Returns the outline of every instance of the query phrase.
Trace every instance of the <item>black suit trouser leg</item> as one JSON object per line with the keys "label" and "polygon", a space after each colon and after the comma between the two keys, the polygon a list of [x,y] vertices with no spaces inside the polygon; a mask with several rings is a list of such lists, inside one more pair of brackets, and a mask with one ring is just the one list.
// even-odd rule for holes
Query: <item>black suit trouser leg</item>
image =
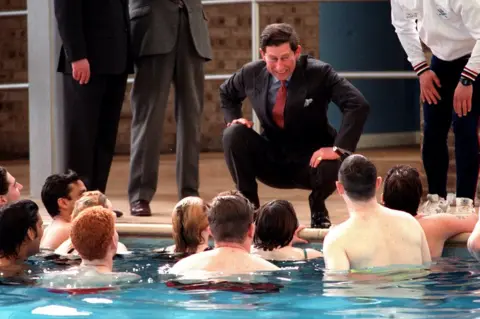
{"label": "black suit trouser leg", "polygon": [[229,170],[238,190],[244,194],[255,206],[259,207],[258,187],[256,179],[272,187],[284,189],[291,189],[296,188],[312,190],[309,199],[312,220],[312,224],[318,224],[327,220],[329,214],[324,201],[335,191],[335,183],[340,165],[340,161],[323,161],[316,169],[309,166],[310,157],[291,161],[276,147],[262,137],[252,129],[240,124],[235,124],[225,129],[222,139],[225,159]]}
{"label": "black suit trouser leg", "polygon": [[125,91],[127,75],[92,75],[88,84],[81,85],[68,74],[64,74],[65,134],[66,166],[79,174],[86,185],[87,189],[98,190],[105,192],[112,159],[114,153],[119,120]]}

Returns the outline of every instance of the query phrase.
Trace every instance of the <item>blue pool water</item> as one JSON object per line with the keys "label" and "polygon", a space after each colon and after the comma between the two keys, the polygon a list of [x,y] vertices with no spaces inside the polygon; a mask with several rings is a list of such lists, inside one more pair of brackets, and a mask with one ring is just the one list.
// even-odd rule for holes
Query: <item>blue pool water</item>
{"label": "blue pool water", "polygon": [[[172,243],[168,240],[122,238],[122,242],[135,251],[131,256],[120,257],[115,260],[115,271],[134,272],[142,276],[142,282],[116,291],[85,295],[72,295],[53,293],[42,287],[12,286],[0,285],[0,318],[112,318],[116,319],[133,318],[315,318],[478,318],[480,314],[480,265],[463,248],[448,248],[440,261],[433,265],[431,271],[413,276],[400,273],[359,277],[325,278],[323,259],[307,262],[286,262],[276,263],[285,270],[260,278],[278,288],[276,292],[257,294],[208,290],[185,291],[165,286],[173,277],[164,273],[174,262],[163,256],[151,252],[152,248],[164,247]],[[35,258],[30,263],[31,277],[37,277],[46,269],[64,269],[68,267],[42,258]],[[322,246],[313,244],[318,250]]]}

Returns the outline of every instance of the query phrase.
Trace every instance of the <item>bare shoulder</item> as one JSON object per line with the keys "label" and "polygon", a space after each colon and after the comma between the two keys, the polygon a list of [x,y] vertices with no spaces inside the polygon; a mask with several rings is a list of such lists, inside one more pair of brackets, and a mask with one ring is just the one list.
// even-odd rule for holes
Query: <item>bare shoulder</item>
{"label": "bare shoulder", "polygon": [[250,258],[251,260],[256,266],[260,270],[266,270],[264,271],[273,270],[279,270],[280,268],[272,263],[256,255],[250,254]]}

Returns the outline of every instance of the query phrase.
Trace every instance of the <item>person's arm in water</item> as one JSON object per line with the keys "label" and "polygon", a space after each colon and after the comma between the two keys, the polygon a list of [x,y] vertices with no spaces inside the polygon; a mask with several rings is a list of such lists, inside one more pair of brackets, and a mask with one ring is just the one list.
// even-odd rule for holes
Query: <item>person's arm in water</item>
{"label": "person's arm in water", "polygon": [[467,247],[471,255],[479,261],[480,261],[480,223],[478,220],[473,231],[470,235],[467,242]]}
{"label": "person's arm in water", "polygon": [[429,246],[427,241],[426,236],[424,232],[422,227],[419,225],[418,225],[422,235],[421,249],[422,255],[422,264],[426,265],[427,264],[431,262],[431,256]]}
{"label": "person's arm in water", "polygon": [[332,271],[350,271],[350,262],[345,251],[338,238],[335,233],[328,233],[324,240],[323,251],[326,269]]}

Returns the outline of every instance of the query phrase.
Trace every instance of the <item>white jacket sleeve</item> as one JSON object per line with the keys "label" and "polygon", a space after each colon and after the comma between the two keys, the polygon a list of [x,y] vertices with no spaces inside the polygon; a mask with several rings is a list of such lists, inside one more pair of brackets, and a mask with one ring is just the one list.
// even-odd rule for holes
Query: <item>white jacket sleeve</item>
{"label": "white jacket sleeve", "polygon": [[411,63],[414,70],[418,75],[429,69],[422,47],[419,34],[417,29],[416,20],[419,18],[420,12],[414,10],[410,11],[402,8],[401,3],[406,0],[391,0],[391,20],[401,44],[408,57],[408,61]]}
{"label": "white jacket sleeve", "polygon": [[474,81],[477,77],[480,72],[480,0],[453,0],[452,3],[455,7],[459,8],[463,23],[469,31],[472,37],[476,40],[476,44],[473,49],[471,56],[467,64],[462,73],[462,76],[466,77]]}

